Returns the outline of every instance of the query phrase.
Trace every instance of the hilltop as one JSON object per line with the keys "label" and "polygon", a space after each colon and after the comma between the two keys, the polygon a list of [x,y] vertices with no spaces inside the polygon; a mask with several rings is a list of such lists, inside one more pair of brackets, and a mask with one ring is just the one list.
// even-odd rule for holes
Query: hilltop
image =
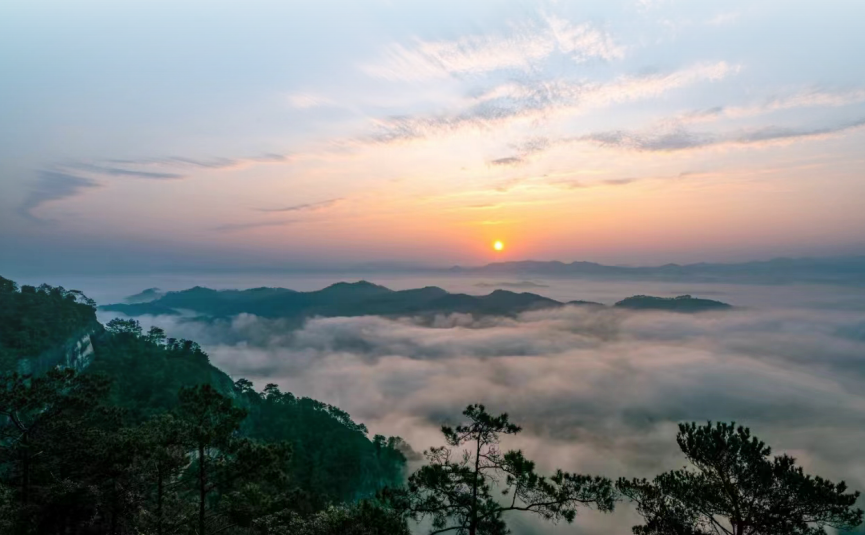
{"label": "hilltop", "polygon": [[[603,308],[604,304],[588,301],[561,302],[537,294],[525,292],[519,293],[500,289],[486,295],[473,295],[450,292],[435,286],[397,291],[365,281],[353,282],[340,282],[317,291],[301,292],[283,288],[258,288],[246,290],[217,290],[200,287],[169,293],[160,298],[146,303],[105,305],[103,310],[123,313],[128,316],[179,314],[183,311],[214,317],[228,317],[243,313],[272,318],[286,318],[301,321],[305,318],[317,316],[324,317],[374,315],[389,316],[424,315],[463,313],[477,315],[513,316],[526,311],[553,308],[569,305]],[[681,296],[675,299],[676,306],[671,306],[668,299],[638,296],[616,303],[616,307],[667,310],[693,312],[731,308],[728,304],[717,301]]]}

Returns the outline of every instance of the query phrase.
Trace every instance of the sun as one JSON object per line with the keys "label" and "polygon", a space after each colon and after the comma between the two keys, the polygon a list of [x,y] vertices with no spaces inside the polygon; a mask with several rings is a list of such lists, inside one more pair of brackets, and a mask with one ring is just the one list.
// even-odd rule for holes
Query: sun
{"label": "sun", "polygon": [[504,249],[504,245],[502,241],[498,241],[498,240],[494,242],[493,245],[494,250],[498,251],[502,251]]}

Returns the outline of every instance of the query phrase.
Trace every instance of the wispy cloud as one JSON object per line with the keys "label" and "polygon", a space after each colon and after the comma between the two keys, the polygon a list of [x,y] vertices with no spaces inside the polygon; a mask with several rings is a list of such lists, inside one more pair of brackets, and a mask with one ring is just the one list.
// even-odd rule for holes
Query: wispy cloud
{"label": "wispy cloud", "polygon": [[238,232],[248,230],[265,227],[277,227],[284,226],[296,223],[298,220],[283,220],[279,221],[265,221],[242,223],[236,223],[221,225],[210,229],[215,232],[228,233]]}
{"label": "wispy cloud", "polygon": [[603,180],[602,183],[606,185],[627,185],[633,183],[638,179],[632,178],[620,178],[618,179],[611,179]]}
{"label": "wispy cloud", "polygon": [[47,203],[74,197],[91,188],[100,187],[98,183],[92,180],[82,177],[62,172],[43,170],[38,173],[36,181],[17,211],[21,216],[34,221],[46,221],[35,215],[34,210]]}
{"label": "wispy cloud", "polygon": [[505,157],[497,159],[491,161],[490,164],[494,166],[517,166],[525,162],[521,157]]}
{"label": "wispy cloud", "polygon": [[608,60],[618,59],[624,56],[624,48],[616,43],[609,34],[588,24],[575,25],[569,21],[555,16],[546,16],[541,24],[523,25],[515,27],[509,35],[478,35],[465,37],[451,41],[424,41],[417,38],[411,45],[391,44],[377,62],[361,65],[361,70],[371,76],[392,81],[415,81],[483,73],[505,69],[528,69],[537,62],[557,52],[565,55],[578,62],[593,58]]}
{"label": "wispy cloud", "polygon": [[572,179],[566,179],[554,178],[552,179],[544,179],[543,183],[549,186],[565,189],[580,189],[604,186],[622,186],[630,184],[638,180],[635,178],[628,178],[606,179],[598,181],[588,182]]}
{"label": "wispy cloud", "polygon": [[713,121],[722,118],[730,118],[734,119],[757,116],[777,111],[804,108],[829,107],[842,107],[865,102],[865,89],[837,90],[809,89],[782,96],[774,96],[765,100],[761,103],[749,105],[727,106],[719,106],[687,112],[674,119],[683,123],[693,123]]}
{"label": "wispy cloud", "polygon": [[634,2],[636,8],[641,11],[646,11],[658,8],[666,4],[671,4],[673,0],[637,0]]}
{"label": "wispy cloud", "polygon": [[711,134],[693,132],[682,129],[677,129],[667,132],[654,132],[645,134],[623,131],[616,131],[596,132],[577,138],[581,141],[587,141],[605,147],[616,147],[642,151],[673,151],[691,148],[702,147],[718,143],[718,139]]}
{"label": "wispy cloud", "polygon": [[[126,159],[108,159],[95,163],[76,162],[59,164],[52,170],[39,171],[33,186],[17,210],[18,214],[33,221],[46,221],[33,213],[43,204],[77,196],[89,189],[102,186],[98,182],[80,174],[119,177],[127,177],[157,181],[185,179],[190,175],[176,171],[189,168],[220,170],[235,169],[261,163],[281,163],[290,160],[287,156],[279,154],[265,154],[258,156],[243,158],[218,158],[203,160],[184,157],[157,158],[136,160]],[[311,210],[323,208],[340,200],[335,199],[329,201],[296,207],[289,207],[295,210]],[[227,225],[225,230],[246,228],[244,225]],[[274,211],[292,211],[289,209],[275,209]]]}
{"label": "wispy cloud", "polygon": [[343,198],[336,198],[313,203],[307,203],[275,208],[261,208],[256,210],[260,212],[285,212],[308,211],[319,211],[333,206],[343,201]]}
{"label": "wispy cloud", "polygon": [[239,158],[226,158],[222,157],[207,159],[201,159],[177,156],[162,158],[154,158],[134,160],[128,159],[116,159],[104,160],[108,164],[131,166],[153,166],[184,169],[191,168],[221,170],[237,169],[257,164],[284,163],[289,161],[288,155],[270,153],[258,156]]}
{"label": "wispy cloud", "polygon": [[286,96],[291,106],[297,109],[307,109],[332,105],[333,101],[326,97],[311,93],[293,93]]}
{"label": "wispy cloud", "polygon": [[865,127],[865,119],[827,127],[797,128],[771,126],[723,134],[715,134],[694,132],[679,128],[669,131],[640,133],[621,131],[597,132],[575,139],[606,147],[615,147],[631,150],[651,152],[669,152],[718,146],[763,146],[773,144],[825,138]]}
{"label": "wispy cloud", "polygon": [[865,89],[860,89],[844,91],[829,91],[815,89],[804,91],[789,95],[770,99],[762,105],[747,107],[730,107],[725,110],[727,114],[732,116],[753,115],[761,113],[787,109],[811,107],[839,107],[865,101]]}
{"label": "wispy cloud", "polygon": [[865,119],[861,119],[856,121],[833,126],[817,128],[795,128],[771,126],[745,132],[738,136],[732,138],[728,141],[732,143],[749,144],[758,144],[767,142],[784,141],[796,141],[806,139],[823,138],[862,128],[865,124]]}
{"label": "wispy cloud", "polygon": [[707,25],[717,26],[721,26],[734,23],[738,20],[741,14],[738,12],[724,12],[716,15],[707,21]]}
{"label": "wispy cloud", "polygon": [[[656,98],[670,91],[705,81],[717,81],[737,72],[739,67],[722,61],[713,63],[701,63],[668,73],[620,78],[608,83],[570,82],[562,80],[527,82],[513,82],[499,86],[477,97],[471,107],[458,113],[421,116],[398,116],[376,122],[376,131],[370,138],[373,142],[384,143],[401,142],[436,135],[450,134],[466,129],[489,129],[502,126],[510,121],[530,119],[543,119],[554,113],[571,114],[589,109],[605,107],[614,104]],[[543,138],[535,138],[527,149],[531,151],[542,150],[544,143]]]}
{"label": "wispy cloud", "polygon": [[126,176],[136,178],[163,180],[180,179],[185,177],[186,175],[176,173],[164,172],[143,171],[116,167],[109,167],[87,164],[80,164],[75,164],[68,166],[76,169],[93,173],[112,176]]}

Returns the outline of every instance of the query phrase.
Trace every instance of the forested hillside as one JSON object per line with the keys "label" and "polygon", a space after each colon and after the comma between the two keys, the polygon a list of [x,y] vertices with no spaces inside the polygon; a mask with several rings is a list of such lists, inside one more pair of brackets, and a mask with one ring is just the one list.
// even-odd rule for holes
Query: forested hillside
{"label": "forested hillside", "polygon": [[53,351],[62,352],[67,341],[79,337],[84,333],[101,330],[95,315],[95,303],[78,291],[44,285],[37,287],[24,285],[19,289],[14,281],[0,277],[0,370],[16,369],[19,361],[34,359]]}
{"label": "forested hillside", "polygon": [[[0,533],[191,533],[327,533],[341,525],[364,530],[363,518],[375,518],[377,527],[391,531],[354,531],[358,533],[399,533],[406,523],[376,504],[357,501],[374,498],[382,487],[402,485],[408,445],[398,438],[368,437],[367,429],[338,408],[307,398],[298,398],[269,384],[259,393],[248,380],[234,381],[210,363],[207,354],[193,341],[169,338],[157,327],[144,332],[135,320],[112,320],[104,329],[95,321],[95,304],[79,293],[48,286],[18,288],[13,282],[0,278],[0,348],[3,358],[0,410],[6,421],[0,434]],[[74,339],[82,329],[94,330],[92,362],[82,372],[56,367],[33,376],[18,374],[20,360],[45,353]]]}
{"label": "forested hillside", "polygon": [[175,409],[178,403],[177,393],[182,388],[206,384],[233,400],[234,404],[248,412],[241,429],[243,435],[269,442],[289,441],[293,446],[292,471],[295,482],[324,500],[351,500],[371,496],[384,485],[397,485],[401,483],[407,445],[397,438],[374,437],[372,442],[364,425],[355,423],[347,413],[325,403],[280,392],[276,385],[268,385],[259,393],[248,380],[240,379],[235,383],[224,373],[210,364],[206,353],[193,341],[169,338],[157,327],[143,334],[136,320],[117,320],[109,321],[106,334],[95,342],[96,356],[87,373],[101,374],[113,379],[109,397],[113,405],[124,409],[129,422],[138,423],[158,414]]}

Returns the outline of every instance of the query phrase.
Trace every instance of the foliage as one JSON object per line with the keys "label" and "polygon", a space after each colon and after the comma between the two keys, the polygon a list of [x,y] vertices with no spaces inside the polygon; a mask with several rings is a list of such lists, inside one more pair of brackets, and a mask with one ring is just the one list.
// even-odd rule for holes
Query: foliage
{"label": "foliage", "polygon": [[[0,375],[0,412],[5,418],[0,428],[0,464],[5,488],[12,493],[18,512],[16,524],[20,531],[41,533],[54,531],[67,524],[98,526],[110,522],[110,517],[124,507],[119,490],[120,480],[114,470],[117,450],[114,446],[120,421],[116,411],[99,404],[107,392],[107,382],[101,377],[76,375],[72,370],[53,370],[41,377],[26,377],[13,372]],[[97,513],[100,503],[106,503],[103,516]]]}
{"label": "foliage", "polygon": [[299,525],[309,534],[341,533],[348,525],[358,534],[407,533],[405,519],[376,505],[337,507],[318,512],[291,476],[291,446],[286,443],[265,443],[245,437],[238,432],[247,413],[208,384],[181,390],[176,410],[153,417],[138,425],[124,426],[120,411],[109,406],[109,386],[104,377],[55,369],[41,377],[25,377],[11,372],[0,377],[0,414],[6,417],[0,428],[0,525],[5,533],[50,534],[151,534],[162,535],[236,533],[268,534],[291,533],[290,526]]}
{"label": "foliage", "polygon": [[209,384],[224,394],[230,394],[233,383],[229,377],[210,364],[207,354],[194,342],[182,339],[166,338],[161,329],[151,328],[145,335],[137,321],[114,319],[107,324],[107,335],[94,340],[95,356],[87,371],[91,373],[102,374],[112,379],[112,387],[110,397],[112,404],[124,408],[130,422],[141,422],[152,416],[174,409],[178,402],[177,394],[183,388]]}
{"label": "foliage", "polygon": [[276,385],[269,385],[261,392],[256,392],[249,381],[242,379],[233,384],[229,377],[210,364],[207,354],[195,342],[167,338],[160,328],[152,328],[144,335],[136,320],[112,320],[108,326],[109,335],[94,341],[96,355],[87,372],[104,374],[113,380],[110,397],[112,404],[125,408],[129,423],[138,423],[177,407],[177,392],[184,388],[207,385],[232,400],[249,414],[239,430],[243,436],[266,442],[286,442],[292,445],[291,471],[298,486],[310,492],[319,505],[370,497],[383,487],[400,485],[404,480],[405,453],[411,450],[401,439],[380,437],[369,440],[365,426],[355,423],[348,414],[336,407],[311,399],[280,392]]}
{"label": "foliage", "polygon": [[619,479],[617,489],[635,502],[646,523],[633,529],[635,535],[658,535],[665,534],[688,535],[718,534],[737,535],[807,535],[824,533],[824,527],[851,529],[862,522],[863,512],[853,507],[860,493],[848,493],[844,482],[836,484],[819,477],[807,476],[791,456],[784,455],[771,457],[771,449],[752,435],[747,428],[724,423],[699,425],[680,424],[677,443],[694,468],[672,471],[658,476],[652,481]]}
{"label": "foliage", "polygon": [[[605,478],[571,474],[559,470],[551,477],[539,476],[535,470],[535,465],[518,450],[503,452],[498,447],[500,435],[512,435],[520,432],[522,428],[510,422],[507,414],[492,417],[482,405],[471,405],[462,413],[470,421],[455,428],[442,427],[447,446],[429,449],[425,454],[429,463],[410,476],[407,492],[394,491],[389,496],[393,503],[416,519],[428,517],[432,520],[432,533],[454,532],[458,535],[494,535],[508,533],[503,514],[511,511],[532,513],[548,521],[573,521],[580,506],[593,506],[602,511],[612,511],[615,502],[612,482]],[[453,449],[468,447],[455,459]],[[497,489],[502,498],[494,496]]]}
{"label": "foliage", "polygon": [[[47,287],[19,289],[12,281],[0,278],[4,315],[0,328],[5,349],[22,350],[21,340],[39,341],[30,352],[46,351],[80,336],[78,326],[93,329],[94,358],[84,374],[54,368],[38,376],[10,372],[0,377],[0,524],[0,533],[122,534],[261,533],[286,529],[288,519],[322,530],[353,524],[358,534],[374,534],[379,527],[395,533],[405,532],[405,519],[378,505],[336,505],[374,494],[385,485],[402,483],[406,444],[397,438],[367,437],[367,429],[338,408],[306,398],[297,398],[272,386],[258,394],[245,379],[235,385],[224,373],[212,366],[206,353],[195,342],[170,338],[156,326],[144,332],[137,320],[113,319],[104,331],[95,320],[92,302],[78,293]],[[21,331],[12,336],[7,326]]]}
{"label": "foliage", "polygon": [[370,497],[383,487],[402,485],[406,456],[410,449],[399,437],[387,438],[377,435],[372,442],[368,438],[365,426],[356,423],[342,410],[309,398],[296,397],[290,393],[282,393],[276,385],[267,385],[261,393],[255,392],[248,381],[240,380],[234,385],[240,401],[249,411],[249,417],[242,428],[248,436],[269,442],[288,441],[293,445],[292,473],[300,487],[314,491],[317,496],[327,502],[353,501],[359,498]]}
{"label": "foliage", "polygon": [[271,535],[411,535],[408,527],[401,515],[379,503],[365,500],[351,505],[333,506],[312,515],[306,516],[290,513],[281,518],[277,516],[262,519],[255,524],[261,531]]}
{"label": "foliage", "polygon": [[53,287],[44,284],[38,287],[24,285],[19,289],[13,281],[0,277],[0,371],[15,371],[19,359],[35,358],[50,350],[62,345],[72,337],[85,330],[98,328],[95,313],[95,303],[77,290],[67,290],[62,287]]}

